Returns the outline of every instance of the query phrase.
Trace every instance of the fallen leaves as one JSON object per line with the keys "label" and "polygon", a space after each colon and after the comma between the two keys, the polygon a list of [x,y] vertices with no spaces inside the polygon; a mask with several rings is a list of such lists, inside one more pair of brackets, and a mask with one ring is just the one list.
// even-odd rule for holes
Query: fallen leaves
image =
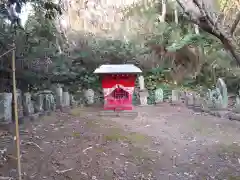
{"label": "fallen leaves", "polygon": [[59,174],[64,174],[65,173],[73,170],[73,168],[68,168],[70,169],[60,170],[56,170],[56,173]]}
{"label": "fallen leaves", "polygon": [[0,180],[13,180],[13,178],[11,177],[6,177],[0,176]]}
{"label": "fallen leaves", "polygon": [[37,144],[33,142],[28,141],[28,142],[21,141],[21,145],[32,145],[36,147],[42,152],[44,152],[44,150]]}
{"label": "fallen leaves", "polygon": [[84,154],[86,154],[86,151],[93,148],[94,147],[89,147],[85,149],[82,151]]}
{"label": "fallen leaves", "polygon": [[[31,174],[35,172],[43,179],[49,179],[48,173],[53,173],[56,179],[60,175],[74,179],[77,177],[88,179],[104,179],[103,174],[106,170],[110,179],[134,179],[134,175],[138,179],[146,180],[155,179],[153,175],[163,173],[164,177],[169,176],[173,179],[192,179],[197,178],[201,179],[204,176],[200,173],[210,174],[205,177],[215,177],[218,172],[215,168],[220,165],[227,166],[231,163],[231,168],[238,168],[240,164],[240,156],[235,156],[233,162],[230,156],[229,159],[221,159],[216,155],[215,146],[219,145],[223,140],[220,138],[226,136],[225,126],[217,124],[211,127],[214,132],[211,138],[209,134],[201,134],[193,129],[188,123],[194,122],[190,119],[181,120],[181,116],[171,115],[164,115],[165,112],[161,111],[161,116],[156,118],[154,114],[153,120],[149,114],[148,120],[125,120],[127,126],[120,126],[110,120],[94,119],[94,116],[88,119],[78,117],[78,119],[69,117],[64,114],[52,121],[37,122],[42,125],[35,125],[30,130],[23,137],[22,146],[23,162],[25,169],[30,164],[27,173]],[[31,171],[36,160],[43,167]],[[211,125],[206,123],[201,128],[210,132],[207,128]],[[203,122],[195,120],[194,125],[199,127]],[[28,151],[28,146],[33,146],[38,151]],[[42,153],[40,155],[44,159],[39,162],[39,149]],[[54,149],[54,153],[48,156],[45,154]],[[228,136],[229,142],[233,141],[232,137],[238,136]],[[198,154],[198,147],[201,152],[203,157]],[[114,121],[120,121],[124,121],[124,119],[115,119]],[[223,134],[216,136],[221,130]],[[146,138],[147,134],[152,137]],[[182,107],[181,113],[185,111]],[[142,122],[140,129],[139,122]],[[234,148],[236,145],[240,142],[236,142]],[[29,133],[33,133],[30,137]],[[133,131],[138,133],[131,133]],[[107,136],[108,141],[105,140]]]}

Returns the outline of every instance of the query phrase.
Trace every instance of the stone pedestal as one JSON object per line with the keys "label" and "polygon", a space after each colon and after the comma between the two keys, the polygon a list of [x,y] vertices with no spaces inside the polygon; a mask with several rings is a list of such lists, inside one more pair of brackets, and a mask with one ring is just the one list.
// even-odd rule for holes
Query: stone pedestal
{"label": "stone pedestal", "polygon": [[37,112],[38,113],[39,112],[43,112],[43,105],[44,95],[42,94],[37,94],[36,97],[36,102],[34,108],[36,113]]}
{"label": "stone pedestal", "polygon": [[172,90],[171,103],[172,105],[176,105],[180,103],[180,98],[179,91],[177,90]]}
{"label": "stone pedestal", "polygon": [[56,109],[56,102],[53,94],[49,94],[50,102],[50,109],[53,111],[57,110]]}
{"label": "stone pedestal", "polygon": [[203,111],[202,108],[202,106],[204,102],[203,103],[203,98],[201,98],[199,94],[196,94],[194,97],[194,106],[193,107],[195,111],[199,111],[199,112]]}
{"label": "stone pedestal", "polygon": [[43,105],[44,112],[45,111],[50,111],[51,109],[51,103],[50,94],[44,94]]}
{"label": "stone pedestal", "polygon": [[147,100],[147,99],[149,95],[148,91],[146,90],[140,90],[139,92],[140,100],[140,104],[141,106],[145,106],[148,105]]}
{"label": "stone pedestal", "polygon": [[185,95],[185,105],[188,107],[193,107],[194,105],[194,98],[193,93],[191,93],[187,92]]}
{"label": "stone pedestal", "polygon": [[70,105],[70,97],[69,92],[63,92],[62,103],[64,108],[65,107],[69,107]]}
{"label": "stone pedestal", "polygon": [[23,98],[23,114],[26,116],[28,116],[34,113],[34,109],[32,100],[31,99],[31,95],[28,91],[27,93],[24,93]]}
{"label": "stone pedestal", "polygon": [[63,91],[62,87],[57,87],[55,88],[56,98],[56,107],[57,109],[61,109],[62,108],[63,98],[62,100],[63,96]]}

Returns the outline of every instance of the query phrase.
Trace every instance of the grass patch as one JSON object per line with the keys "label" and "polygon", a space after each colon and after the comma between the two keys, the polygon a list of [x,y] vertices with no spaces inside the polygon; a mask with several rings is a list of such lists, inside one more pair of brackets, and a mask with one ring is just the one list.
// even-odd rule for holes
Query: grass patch
{"label": "grass patch", "polygon": [[219,152],[222,153],[227,153],[229,155],[238,156],[239,158],[240,154],[240,146],[236,144],[227,145],[223,144],[222,143],[219,147]]}
{"label": "grass patch", "polygon": [[191,128],[197,133],[204,136],[209,136],[211,134],[216,132],[215,128],[212,127],[207,125],[202,121],[200,120],[202,119],[192,119],[194,120],[190,120],[190,128]]}
{"label": "grass patch", "polygon": [[148,136],[138,133],[134,133],[136,132],[128,134],[128,140],[132,142],[141,143],[145,143],[149,142],[150,138]]}
{"label": "grass patch", "polygon": [[70,112],[71,115],[76,116],[80,116],[81,114],[82,109],[80,108],[74,108],[76,109],[72,109]]}
{"label": "grass patch", "polygon": [[229,180],[240,180],[240,176],[234,177],[235,176],[231,176],[230,175]]}
{"label": "grass patch", "polygon": [[[97,126],[98,124],[97,123],[98,121],[97,120],[87,119],[86,124],[85,122],[85,127],[89,128],[93,128]],[[98,127],[99,127],[99,126],[98,125]]]}
{"label": "grass patch", "polygon": [[94,150],[98,153],[104,153],[105,152],[104,148],[100,147],[96,147]]}
{"label": "grass patch", "polygon": [[105,132],[107,133],[105,135],[104,133],[103,139],[106,141],[126,141],[127,139],[128,138],[124,135],[125,133],[122,129],[118,128],[111,128]]}
{"label": "grass patch", "polygon": [[140,133],[136,133],[136,132],[129,133],[119,128],[109,128],[109,130],[107,130],[105,135],[104,135],[103,139],[107,141],[127,141],[131,143],[144,143],[148,142],[149,138],[149,137]]}
{"label": "grass patch", "polygon": [[158,154],[152,153],[151,153],[141,147],[131,146],[129,149],[129,150],[128,154],[125,154],[129,162],[131,162],[137,165],[140,165],[141,172],[147,173],[147,174],[152,172],[154,168],[153,164],[153,159],[156,159],[157,155]]}
{"label": "grass patch", "polygon": [[75,138],[79,139],[81,136],[81,134],[77,132],[74,132],[72,136]]}

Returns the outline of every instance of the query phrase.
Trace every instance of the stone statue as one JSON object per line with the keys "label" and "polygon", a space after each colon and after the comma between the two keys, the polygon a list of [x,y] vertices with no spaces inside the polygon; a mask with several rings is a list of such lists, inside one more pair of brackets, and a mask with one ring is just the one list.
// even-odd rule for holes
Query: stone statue
{"label": "stone statue", "polygon": [[217,90],[218,88],[222,98],[222,108],[227,108],[228,106],[228,94],[227,87],[223,79],[222,78],[218,78],[216,86]]}
{"label": "stone statue", "polygon": [[160,88],[159,88],[155,90],[155,103],[163,102],[164,97],[163,94],[163,90]]}
{"label": "stone statue", "polygon": [[140,91],[143,90],[145,90],[145,86],[144,77],[143,76],[139,76],[138,78],[139,82]]}

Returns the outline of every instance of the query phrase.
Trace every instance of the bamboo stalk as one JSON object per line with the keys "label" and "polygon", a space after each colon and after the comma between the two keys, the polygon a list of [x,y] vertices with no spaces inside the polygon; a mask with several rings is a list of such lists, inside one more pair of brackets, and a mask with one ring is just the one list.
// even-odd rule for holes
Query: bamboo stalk
{"label": "bamboo stalk", "polygon": [[11,49],[7,51],[1,55],[0,54],[0,58],[4,56],[10,52],[13,51],[14,48]]}
{"label": "bamboo stalk", "polygon": [[19,126],[18,115],[17,106],[16,85],[15,68],[15,43],[13,43],[13,48],[14,46],[12,53],[12,74],[13,88],[13,92],[14,106],[14,110],[15,126],[15,133],[16,139],[17,161],[18,177],[19,180],[22,180],[21,171],[21,165],[20,152],[20,148],[19,131]]}

